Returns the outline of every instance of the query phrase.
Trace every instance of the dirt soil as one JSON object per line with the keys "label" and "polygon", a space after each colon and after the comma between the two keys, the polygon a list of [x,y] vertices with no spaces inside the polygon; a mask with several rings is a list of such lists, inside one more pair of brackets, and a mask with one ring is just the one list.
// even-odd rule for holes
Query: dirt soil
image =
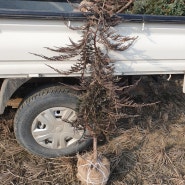
{"label": "dirt soil", "polygon": [[[172,77],[170,81],[167,81],[168,76],[161,76],[158,80],[146,77],[141,80],[136,90],[130,92],[131,96],[139,103],[143,103],[160,102],[153,106],[139,107],[134,110],[128,108],[127,113],[140,115],[136,118],[123,119],[119,125],[119,131],[112,137],[108,138],[110,141],[100,145],[98,149],[102,154],[109,158],[111,162],[111,175],[108,184],[111,185],[185,185],[185,112],[185,96],[182,92],[182,78]],[[13,131],[13,118],[16,111],[7,109],[5,114],[0,117],[0,184],[5,185],[28,185],[32,184],[37,185],[76,185],[80,184],[76,177],[76,156],[68,157],[63,157],[55,159],[46,159],[31,155],[16,143]]]}

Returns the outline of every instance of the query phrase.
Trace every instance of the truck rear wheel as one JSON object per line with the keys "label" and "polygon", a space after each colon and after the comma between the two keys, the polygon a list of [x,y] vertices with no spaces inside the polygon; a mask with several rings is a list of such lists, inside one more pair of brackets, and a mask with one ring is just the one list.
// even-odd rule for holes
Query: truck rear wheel
{"label": "truck rear wheel", "polygon": [[24,101],[17,111],[14,121],[14,130],[17,140],[25,149],[34,154],[39,155],[43,157],[50,158],[54,158],[60,156],[67,155],[71,155],[76,153],[86,148],[90,144],[91,140],[87,135],[87,133],[84,128],[80,125],[74,127],[74,123],[77,118],[76,113],[76,108],[78,99],[70,93],[66,92],[63,87],[57,86],[53,86],[41,90],[35,93]]}

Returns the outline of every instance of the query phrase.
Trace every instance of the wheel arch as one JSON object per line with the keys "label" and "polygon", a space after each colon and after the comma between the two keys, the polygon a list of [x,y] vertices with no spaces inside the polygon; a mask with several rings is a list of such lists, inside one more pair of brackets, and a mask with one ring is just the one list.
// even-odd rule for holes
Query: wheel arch
{"label": "wheel arch", "polygon": [[[13,108],[17,108],[21,102],[31,94],[36,91],[43,88],[59,84],[62,84],[75,85],[79,83],[79,78],[73,77],[55,77],[47,78],[44,77],[40,78],[11,78],[5,79],[2,81],[0,93],[0,115],[3,114],[6,107],[7,106],[12,106]],[[19,101],[16,101],[16,97],[17,99]],[[13,106],[11,105],[14,104]],[[23,92],[24,90],[24,94]]]}

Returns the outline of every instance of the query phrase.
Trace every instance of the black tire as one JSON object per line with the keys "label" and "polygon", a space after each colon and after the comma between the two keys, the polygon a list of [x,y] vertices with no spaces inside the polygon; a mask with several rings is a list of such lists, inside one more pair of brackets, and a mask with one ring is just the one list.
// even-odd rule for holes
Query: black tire
{"label": "black tire", "polygon": [[[54,107],[60,107],[65,108],[71,110],[76,110],[77,103],[78,99],[62,87],[58,86],[52,86],[54,87],[49,87],[41,90],[28,97],[21,105],[18,109],[14,121],[14,131],[18,142],[28,151],[34,154],[47,158],[54,158],[59,156],[70,155],[74,154],[86,148],[91,143],[91,139],[86,136],[86,132],[85,131],[81,138],[70,145],[63,148],[49,148],[44,146],[48,144],[47,142],[43,143],[43,146],[37,142],[32,134],[32,130],[33,124],[38,115],[39,115],[44,111],[52,109]],[[64,124],[68,124],[67,122]]]}

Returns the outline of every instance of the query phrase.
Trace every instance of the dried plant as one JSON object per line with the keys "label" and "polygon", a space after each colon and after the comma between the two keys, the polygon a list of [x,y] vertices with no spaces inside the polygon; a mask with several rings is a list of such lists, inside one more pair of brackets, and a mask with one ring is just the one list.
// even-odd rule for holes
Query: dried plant
{"label": "dried plant", "polygon": [[[81,81],[80,86],[75,88],[82,91],[80,98],[79,96],[80,104],[78,114],[77,125],[82,125],[88,129],[94,141],[94,159],[97,160],[97,136],[101,133],[110,134],[116,130],[116,123],[118,119],[128,115],[122,112],[122,107],[132,106],[136,106],[130,98],[124,95],[123,92],[127,87],[122,87],[119,83],[119,78],[114,76],[114,66],[109,55],[109,50],[119,51],[123,51],[130,47],[136,38],[136,37],[123,36],[115,32],[111,28],[121,22],[121,18],[116,15],[116,14],[129,6],[134,0],[119,0],[115,1],[107,0],[91,0],[89,1],[84,1],[80,4],[79,9],[84,12],[89,12],[85,15],[87,20],[85,25],[81,27],[69,27],[74,30],[82,30],[82,39],[76,42],[70,40],[71,44],[66,47],[54,48],[46,48],[59,54],[53,57],[41,56],[46,59],[53,61],[60,61],[72,58],[73,57],[80,56],[80,57],[77,63],[71,67],[69,71],[65,72],[66,74],[77,73],[77,72],[81,74]],[[64,73],[57,69],[53,69],[60,73]],[[87,73],[91,75],[86,76]]]}

